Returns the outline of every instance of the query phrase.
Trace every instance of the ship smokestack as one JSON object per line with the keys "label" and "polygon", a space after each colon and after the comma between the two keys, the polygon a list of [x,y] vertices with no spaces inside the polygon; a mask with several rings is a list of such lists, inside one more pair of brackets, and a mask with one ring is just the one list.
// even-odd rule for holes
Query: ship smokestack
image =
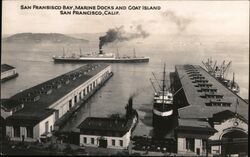
{"label": "ship smokestack", "polygon": [[99,49],[99,54],[103,54],[103,50],[101,49]]}
{"label": "ship smokestack", "polygon": [[103,54],[102,46],[103,46],[102,38],[100,36],[99,41],[99,54]]}
{"label": "ship smokestack", "polygon": [[128,103],[126,107],[126,118],[128,119],[132,117],[133,107],[133,100],[132,95],[129,99]]}

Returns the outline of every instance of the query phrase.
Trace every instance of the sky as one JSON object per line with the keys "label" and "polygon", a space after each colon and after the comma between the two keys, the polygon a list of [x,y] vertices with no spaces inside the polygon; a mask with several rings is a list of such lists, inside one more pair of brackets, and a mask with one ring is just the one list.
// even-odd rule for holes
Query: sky
{"label": "sky", "polygon": [[[2,7],[2,34],[11,34],[27,32],[38,33],[63,33],[67,34],[86,33],[91,33],[106,32],[108,29],[123,26],[128,31],[135,26],[141,25],[142,29],[152,34],[170,34],[183,33],[190,34],[213,35],[249,35],[249,1],[113,1],[102,2],[104,1],[68,0],[41,0],[37,1],[23,0],[16,0],[12,1],[8,0],[3,0]],[[31,6],[36,5],[49,6],[54,5],[91,6],[95,5],[110,6],[153,6],[160,6],[161,10],[121,10],[119,15],[100,16],[90,15],[60,15],[60,11],[56,10],[21,10],[20,5]]]}

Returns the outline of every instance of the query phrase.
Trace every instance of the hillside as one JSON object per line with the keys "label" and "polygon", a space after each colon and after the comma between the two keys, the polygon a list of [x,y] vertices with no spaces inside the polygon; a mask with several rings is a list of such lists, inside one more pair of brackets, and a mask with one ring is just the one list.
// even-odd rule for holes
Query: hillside
{"label": "hillside", "polygon": [[18,33],[20,34],[15,34],[11,36],[4,38],[3,37],[3,42],[12,43],[85,43],[89,42],[89,41],[85,39],[81,39],[77,38],[62,34],[56,33]]}

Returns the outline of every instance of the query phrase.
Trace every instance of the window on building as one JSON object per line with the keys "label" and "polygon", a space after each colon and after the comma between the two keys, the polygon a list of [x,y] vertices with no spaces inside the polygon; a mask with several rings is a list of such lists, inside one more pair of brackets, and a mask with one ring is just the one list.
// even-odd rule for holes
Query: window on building
{"label": "window on building", "polygon": [[69,100],[69,109],[71,109],[72,105],[72,100]]}
{"label": "window on building", "polygon": [[120,146],[123,147],[123,140],[120,140]]}
{"label": "window on building", "polygon": [[55,113],[55,120],[59,119],[59,110],[56,110]]}
{"label": "window on building", "polygon": [[207,142],[206,144],[207,141],[204,139],[202,139],[202,151],[205,152],[206,152],[206,150],[207,144],[206,146]]}
{"label": "window on building", "polygon": [[45,133],[48,133],[49,131],[49,124],[48,120],[45,124]]}
{"label": "window on building", "polygon": [[77,94],[74,98],[74,102],[77,103]]}
{"label": "window on building", "polygon": [[87,86],[87,93],[89,93],[89,86]]}
{"label": "window on building", "polygon": [[29,138],[33,138],[33,127],[26,127],[26,131],[28,139]]}
{"label": "window on building", "polygon": [[112,139],[112,146],[115,146],[115,141],[116,140]]}
{"label": "window on building", "polygon": [[84,137],[83,139],[83,143],[85,143],[86,145],[87,141],[87,137]]}
{"label": "window on building", "polygon": [[20,126],[15,126],[13,127],[14,131],[14,137],[20,137]]}
{"label": "window on building", "polygon": [[79,94],[79,100],[82,99],[81,95],[81,91]]}
{"label": "window on building", "polygon": [[83,96],[87,95],[86,94],[86,89],[84,89],[83,92]]}
{"label": "window on building", "polygon": [[186,138],[186,149],[190,151],[193,151],[194,153],[194,139],[192,138]]}
{"label": "window on building", "polygon": [[94,138],[91,138],[91,144],[94,144]]}

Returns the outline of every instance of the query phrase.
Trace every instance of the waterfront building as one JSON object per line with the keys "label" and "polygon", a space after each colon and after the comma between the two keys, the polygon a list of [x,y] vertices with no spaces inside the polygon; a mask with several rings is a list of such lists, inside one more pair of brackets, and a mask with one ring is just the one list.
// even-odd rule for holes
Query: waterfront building
{"label": "waterfront building", "polygon": [[1,64],[1,82],[4,81],[5,81],[18,76],[18,73],[16,72],[16,68],[7,64]]}
{"label": "waterfront building", "polygon": [[[85,98],[89,94],[95,89],[100,86],[112,75],[111,66],[106,64],[87,64],[75,70],[69,72],[25,90],[11,97],[5,104],[5,110],[9,115],[6,119],[6,135],[10,137],[11,140],[18,141],[34,141],[39,140],[43,137],[47,137],[51,136],[51,133],[55,130],[54,126],[55,122],[59,120],[71,110]],[[14,109],[10,106],[16,106]]]}
{"label": "waterfront building", "polygon": [[5,119],[10,116],[14,113],[20,110],[24,107],[24,103],[23,102],[19,102],[15,100],[7,99],[1,99],[1,117]]}
{"label": "waterfront building", "polygon": [[108,148],[125,149],[128,147],[130,140],[131,132],[132,120],[127,121],[125,118],[106,118],[92,117],[88,117],[80,124],[78,128],[80,129],[80,146],[90,146]]}
{"label": "waterfront building", "polygon": [[128,105],[126,107],[126,113],[125,117],[118,117],[89,117],[84,120],[78,127],[80,130],[80,146],[89,146],[107,148],[124,149],[128,149],[128,147],[130,143],[131,134],[138,122],[138,115],[136,111],[132,107],[132,98],[130,98],[129,101]]}
{"label": "waterfront building", "polygon": [[246,101],[222,84],[214,77],[207,72],[201,67],[197,65],[177,65],[175,68],[175,73],[170,75],[173,77],[171,78],[174,90],[178,92],[174,96],[174,103],[178,108],[178,124],[175,129],[176,147],[176,151],[178,154],[201,155],[221,155],[225,156],[228,154],[235,154],[239,155],[243,154],[247,154],[248,136],[248,104]]}

